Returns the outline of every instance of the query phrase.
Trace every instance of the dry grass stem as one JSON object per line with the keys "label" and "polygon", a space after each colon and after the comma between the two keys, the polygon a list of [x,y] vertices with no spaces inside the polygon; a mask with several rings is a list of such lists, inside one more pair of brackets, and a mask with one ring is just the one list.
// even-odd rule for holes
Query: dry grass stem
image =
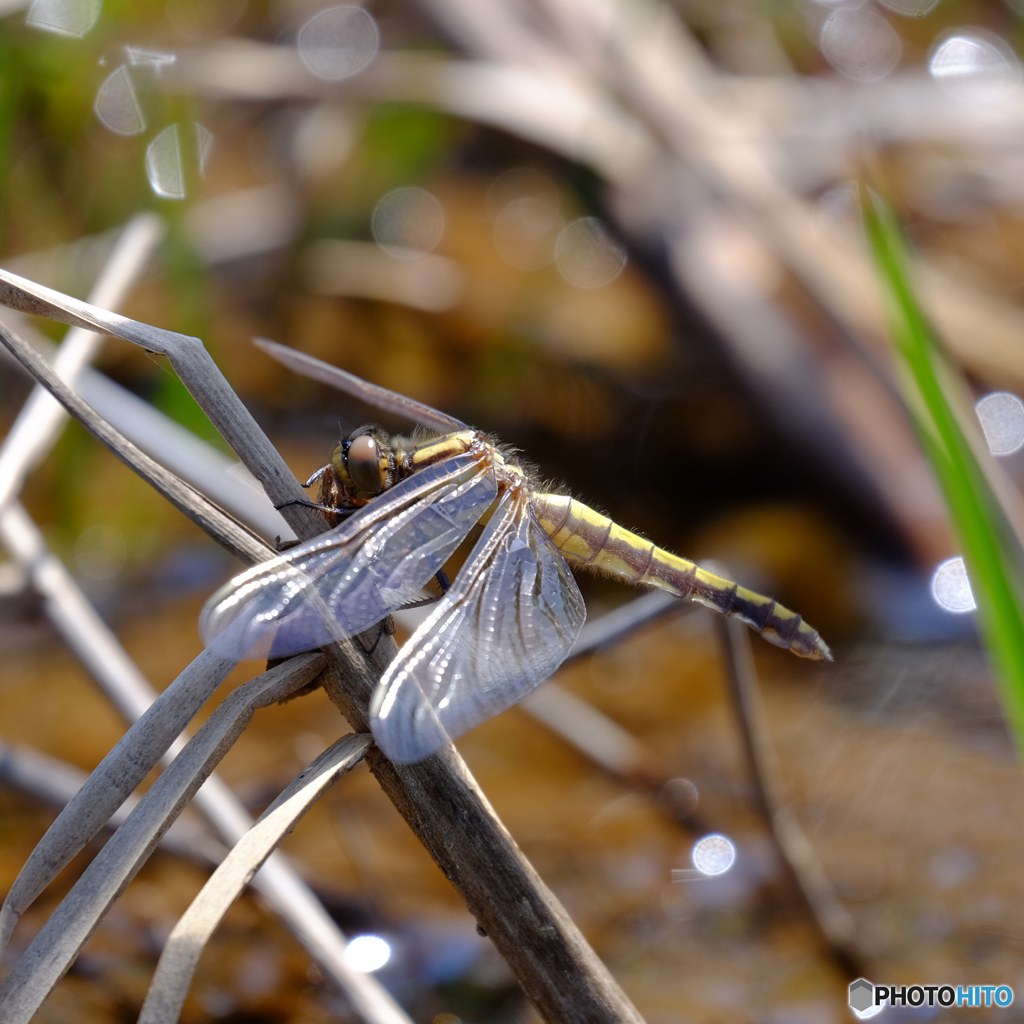
{"label": "dry grass stem", "polygon": [[234,666],[233,662],[204,652],[187,667],[111,750],[34,849],[7,895],[0,911],[0,949],[5,947],[18,918],[53,878],[106,823],[117,808],[131,795],[186,725],[209,698]]}
{"label": "dry grass stem", "polygon": [[193,488],[148,456],[107,423],[55,374],[49,364],[29,344],[0,324],[0,340],[34,378],[39,381],[102,443],[156,489],[169,501],[234,555],[249,564],[264,560],[273,554],[273,550]]}
{"label": "dry grass stem", "polygon": [[[0,782],[41,803],[60,809],[69,803],[88,778],[88,773],[67,762],[22,745],[0,742]],[[176,820],[161,840],[161,850],[207,867],[218,865],[228,848],[213,839],[209,830],[193,815],[184,815]],[[138,803],[138,798],[132,794],[113,814],[107,823],[107,828],[113,830],[120,826]]]}
{"label": "dry grass stem", "polygon": [[[177,1021],[195,969],[203,949],[231,905],[240,895],[256,871],[310,807],[338,778],[361,760],[372,741],[367,734],[349,734],[328,748],[280,794],[221,863],[169,935],[140,1015],[139,1024],[173,1024]],[[409,1020],[403,1012],[391,1016],[395,1024],[403,1024]],[[386,1016],[378,1014],[373,1018],[384,1023]],[[357,972],[353,972],[353,988],[358,982]]]}
{"label": "dry grass stem", "polygon": [[[302,655],[260,675],[231,693],[147,792],[125,822],[100,851],[26,949],[0,987],[0,998],[5,1024],[27,1024],[53,986],[62,978],[107,910],[145,862],[162,835],[213,770],[259,708],[278,701],[313,681],[324,667],[321,654]],[[110,765],[104,770],[110,755],[89,780],[111,778],[108,787],[116,785]],[[129,779],[139,773],[137,764],[122,774]],[[136,787],[122,784],[129,793]]]}

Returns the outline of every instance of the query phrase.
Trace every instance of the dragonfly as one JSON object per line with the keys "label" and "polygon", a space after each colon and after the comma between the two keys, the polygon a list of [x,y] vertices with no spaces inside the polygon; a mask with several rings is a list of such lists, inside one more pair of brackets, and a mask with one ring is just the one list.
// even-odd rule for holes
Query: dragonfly
{"label": "dragonfly", "polygon": [[208,648],[233,659],[279,658],[364,632],[395,611],[422,602],[423,589],[433,578],[447,584],[444,567],[475,528],[481,529],[471,551],[436,604],[385,671],[371,701],[370,724],[377,745],[395,763],[419,762],[478,724],[516,703],[549,677],[570,653],[587,615],[572,569],[585,569],[661,589],[747,623],[770,642],[808,659],[832,660],[828,646],[798,613],[656,546],[570,496],[543,489],[510,448],[453,417],[290,348],[258,338],[259,347],[290,368],[420,424],[412,436],[390,435],[375,425],[361,428],[340,442],[330,461],[304,485],[319,483],[319,500],[299,502],[321,510],[334,528],[234,577],[208,600],[200,616],[200,632]]}

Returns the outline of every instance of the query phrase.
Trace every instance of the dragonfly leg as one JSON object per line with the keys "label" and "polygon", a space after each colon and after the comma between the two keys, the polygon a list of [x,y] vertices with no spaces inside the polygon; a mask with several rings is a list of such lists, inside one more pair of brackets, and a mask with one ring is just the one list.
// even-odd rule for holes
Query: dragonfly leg
{"label": "dragonfly leg", "polygon": [[[431,605],[440,600],[440,597],[430,596],[419,600],[402,605],[396,610],[399,611],[405,611],[419,608]],[[434,576],[443,595],[447,592],[451,585],[450,581],[446,573],[441,568]]]}
{"label": "dragonfly leg", "polygon": [[330,513],[341,516],[346,516],[358,510],[354,508],[338,508],[302,499],[295,499],[275,506],[276,511],[294,505],[298,505]]}
{"label": "dragonfly leg", "polygon": [[396,609],[396,611],[405,611],[428,606],[435,603],[440,600],[440,598],[431,596],[429,597],[405,604]]}
{"label": "dragonfly leg", "polygon": [[307,489],[320,480],[329,469],[333,468],[328,464],[317,470],[302,486]]}
{"label": "dragonfly leg", "polygon": [[380,624],[380,629],[376,639],[370,649],[365,651],[368,656],[374,653],[381,640],[384,635],[395,635],[396,627],[393,617],[389,614]]}

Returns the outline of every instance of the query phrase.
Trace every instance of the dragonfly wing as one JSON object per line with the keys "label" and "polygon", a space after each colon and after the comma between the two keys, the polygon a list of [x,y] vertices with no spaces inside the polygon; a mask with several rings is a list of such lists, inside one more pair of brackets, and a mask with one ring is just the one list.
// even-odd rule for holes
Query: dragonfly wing
{"label": "dragonfly wing", "polygon": [[337,367],[309,355],[263,338],[253,338],[253,344],[295,372],[330,385],[384,411],[389,412],[445,433],[465,429],[466,425],[459,420],[431,407],[385,388],[370,383]]}
{"label": "dragonfly wing", "polygon": [[569,653],[585,620],[585,604],[566,562],[534,517],[527,495],[506,493],[467,563],[438,607],[411,637],[386,672],[371,704],[371,726],[378,745],[394,762],[413,763],[433,753],[450,740],[514,704],[551,675]]}
{"label": "dragonfly wing", "polygon": [[208,601],[200,617],[200,632],[205,643],[219,654],[236,659],[280,657],[361,632],[397,608],[416,599],[422,586],[437,572],[495,500],[498,492],[493,469],[469,455],[446,459],[407,478],[332,531],[296,547],[235,577]]}

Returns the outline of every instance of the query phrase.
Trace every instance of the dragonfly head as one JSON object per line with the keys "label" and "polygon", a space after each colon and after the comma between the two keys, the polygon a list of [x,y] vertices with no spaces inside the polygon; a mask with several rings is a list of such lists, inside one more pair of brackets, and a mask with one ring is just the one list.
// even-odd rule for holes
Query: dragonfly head
{"label": "dragonfly head", "polygon": [[395,459],[388,436],[377,427],[363,427],[352,434],[337,447],[332,458],[332,466],[348,497],[356,504],[363,504],[379,494],[395,482]]}

